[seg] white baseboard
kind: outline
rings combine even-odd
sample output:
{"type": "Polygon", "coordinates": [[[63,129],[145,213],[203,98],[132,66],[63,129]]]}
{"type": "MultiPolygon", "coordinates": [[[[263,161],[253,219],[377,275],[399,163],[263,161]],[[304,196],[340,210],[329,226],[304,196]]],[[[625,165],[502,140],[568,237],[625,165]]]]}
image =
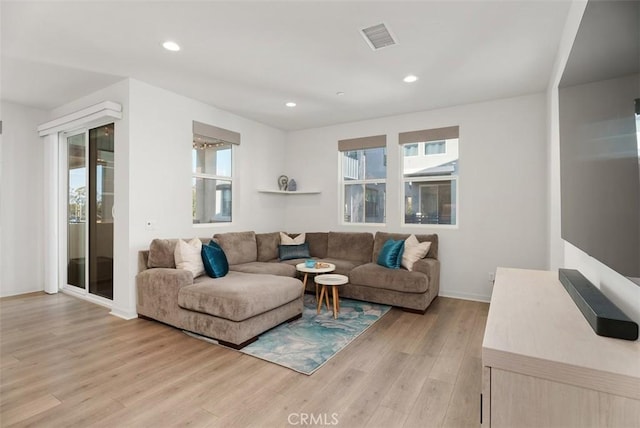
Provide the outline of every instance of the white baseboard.
{"type": "Polygon", "coordinates": [[[121,310],[117,308],[112,308],[111,313],[109,314],[125,320],[129,320],[138,318],[138,316],[137,312],[133,312],[121,310]]]}
{"type": "Polygon", "coordinates": [[[1,295],[0,293],[0,298],[8,297],[17,296],[25,294],[37,293],[38,292],[42,292],[45,290],[42,288],[33,288],[35,289],[27,290],[11,290],[4,292],[3,291],[1,295]]]}
{"type": "Polygon", "coordinates": [[[483,302],[488,303],[490,302],[491,296],[488,296],[480,294],[462,292],[450,291],[444,292],[440,291],[439,296],[450,298],[454,298],[458,299],[483,302]]]}

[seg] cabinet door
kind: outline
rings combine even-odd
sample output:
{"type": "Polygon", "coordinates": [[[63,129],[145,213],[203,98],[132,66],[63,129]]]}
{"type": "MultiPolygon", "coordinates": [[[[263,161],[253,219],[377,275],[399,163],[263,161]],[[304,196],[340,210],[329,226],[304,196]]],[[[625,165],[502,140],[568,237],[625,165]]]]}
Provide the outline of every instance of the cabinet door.
{"type": "Polygon", "coordinates": [[[482,380],[481,407],[480,411],[481,413],[480,421],[483,428],[487,428],[491,426],[491,368],[483,365],[482,380]]]}

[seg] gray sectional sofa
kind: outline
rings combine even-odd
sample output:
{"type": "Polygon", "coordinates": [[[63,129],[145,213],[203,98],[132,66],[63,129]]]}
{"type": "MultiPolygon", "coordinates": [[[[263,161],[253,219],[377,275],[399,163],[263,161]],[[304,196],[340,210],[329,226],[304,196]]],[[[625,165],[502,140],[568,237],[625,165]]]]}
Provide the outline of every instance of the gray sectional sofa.
{"type": "MultiPolygon", "coordinates": [[[[256,339],[258,335],[284,322],[302,316],[303,287],[295,267],[302,259],[279,261],[278,256],[280,233],[231,232],[214,235],[214,239],[224,251],[229,263],[229,273],[224,278],[211,278],[205,275],[194,279],[191,273],[171,266],[171,256],[176,240],[154,240],[150,249],[139,253],[139,272],[136,278],[138,314],[186,330],[217,339],[223,344],[239,348],[256,339]]],[[[430,241],[431,246],[426,256],[415,263],[412,270],[384,268],[376,263],[383,244],[389,239],[406,239],[410,234],[378,232],[374,235],[366,232],[315,232],[306,234],[310,256],[316,260],[336,264],[335,273],[349,276],[349,283],[341,287],[339,296],[395,306],[414,312],[424,313],[439,291],[440,263],[438,259],[438,235],[416,235],[419,242],[430,241]]],[[[307,285],[307,291],[315,291],[314,283],[310,281],[307,285]]]]}

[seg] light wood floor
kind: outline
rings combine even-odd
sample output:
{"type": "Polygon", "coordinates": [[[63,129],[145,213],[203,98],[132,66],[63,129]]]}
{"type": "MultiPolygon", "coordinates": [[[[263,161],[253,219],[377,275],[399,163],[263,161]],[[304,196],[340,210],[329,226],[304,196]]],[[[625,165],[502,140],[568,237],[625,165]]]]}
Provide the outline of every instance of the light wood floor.
{"type": "Polygon", "coordinates": [[[332,426],[345,427],[478,427],[481,383],[481,345],[488,309],[488,304],[438,297],[424,316],[393,309],[372,327],[310,377],[235,351],[194,339],[173,328],[154,322],[140,319],[125,321],[109,315],[107,309],[62,294],[50,295],[39,294],[0,299],[0,426],[98,427],[169,427],[173,426],[240,427],[332,426]]]}

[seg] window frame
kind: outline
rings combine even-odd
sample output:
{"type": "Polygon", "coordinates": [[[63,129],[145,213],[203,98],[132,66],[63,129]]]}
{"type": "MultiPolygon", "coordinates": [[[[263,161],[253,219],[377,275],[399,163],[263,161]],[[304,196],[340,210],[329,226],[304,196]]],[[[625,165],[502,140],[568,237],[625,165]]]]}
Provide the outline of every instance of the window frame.
{"type": "Polygon", "coordinates": [[[405,177],[400,167],[400,173],[401,189],[400,193],[401,221],[401,226],[410,228],[414,227],[423,229],[427,228],[448,229],[458,229],[460,224],[459,207],[459,198],[460,192],[459,179],[459,175],[446,175],[423,177],[405,177]],[[456,216],[455,214],[456,224],[421,223],[406,223],[405,210],[405,186],[410,182],[413,184],[431,182],[441,182],[443,181],[455,181],[456,189],[455,194],[456,216]]]}
{"type": "MultiPolygon", "coordinates": [[[[234,213],[236,213],[236,192],[234,184],[235,179],[236,163],[237,152],[236,148],[237,144],[232,143],[225,141],[220,141],[230,146],[231,154],[231,163],[230,161],[231,172],[231,176],[226,176],[214,174],[200,173],[194,171],[192,163],[191,168],[191,187],[190,185],[192,195],[191,200],[192,206],[194,202],[194,197],[198,196],[193,194],[193,180],[199,179],[210,180],[218,180],[230,182],[231,188],[231,204],[230,206],[231,212],[229,221],[210,222],[202,223],[193,223],[194,218],[192,214],[191,219],[191,223],[193,228],[214,227],[222,227],[232,225],[234,221],[234,213]]],[[[191,156],[193,156],[193,152],[196,143],[192,143],[192,152],[191,156]]],[[[197,137],[194,133],[194,139],[197,137]]]]}
{"type": "MultiPolygon", "coordinates": [[[[415,142],[399,143],[398,156],[399,162],[398,175],[400,184],[398,193],[400,214],[400,226],[404,228],[427,229],[431,228],[444,230],[449,229],[459,229],[461,220],[460,215],[460,181],[459,170],[456,174],[444,175],[436,175],[420,177],[404,177],[404,164],[405,160],[404,151],[404,145],[409,144],[415,144],[415,142]],[[455,184],[455,224],[421,223],[407,223],[405,212],[405,190],[408,183],[435,182],[449,181],[455,184]]],[[[459,134],[454,138],[440,138],[432,140],[417,142],[424,146],[430,142],[445,141],[445,152],[431,155],[423,154],[422,156],[430,157],[435,156],[445,156],[448,151],[448,140],[458,139],[458,155],[456,162],[460,162],[460,148],[459,150],[460,138],[459,131],[455,131],[459,134]]],[[[437,133],[440,129],[420,131],[418,132],[430,132],[434,131],[437,133]]],[[[422,152],[427,150],[423,148],[422,152]]],[[[399,133],[399,141],[401,133],[399,133]]],[[[413,156],[408,157],[413,159],[413,156]]],[[[446,128],[441,129],[446,130],[446,128]]]]}
{"type": "Polygon", "coordinates": [[[339,224],[343,226],[366,227],[382,227],[387,225],[387,211],[388,189],[387,185],[388,179],[388,159],[387,146],[381,147],[371,147],[345,151],[338,151],[338,170],[339,202],[338,206],[339,224]],[[346,185],[362,185],[364,190],[363,195],[365,202],[363,205],[364,213],[364,217],[366,220],[366,198],[367,184],[384,184],[385,188],[385,198],[383,206],[383,214],[384,222],[349,222],[345,221],[346,185]],[[344,177],[344,158],[348,152],[372,150],[375,149],[382,149],[385,168],[385,178],[366,179],[352,180],[346,181],[344,177]]]}

